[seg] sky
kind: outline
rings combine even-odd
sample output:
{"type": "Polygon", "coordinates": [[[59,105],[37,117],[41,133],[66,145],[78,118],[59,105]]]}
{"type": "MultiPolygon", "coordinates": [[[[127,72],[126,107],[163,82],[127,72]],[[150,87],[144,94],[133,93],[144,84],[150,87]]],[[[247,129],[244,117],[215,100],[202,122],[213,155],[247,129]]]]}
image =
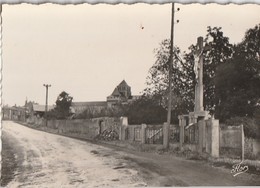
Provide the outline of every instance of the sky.
{"type": "MultiPolygon", "coordinates": [[[[26,98],[30,101],[34,101],[45,105],[46,90],[43,84],[51,84],[49,91],[49,104],[55,104],[56,98],[64,90],[73,97],[73,101],[105,101],[107,96],[111,94],[116,86],[124,79],[131,86],[132,94],[137,95],[145,88],[145,83],[149,68],[155,63],[154,49],[158,47],[161,41],[170,37],[171,19],[171,4],[155,5],[142,4],[126,5],[122,4],[116,5],[99,4],[95,5],[84,4],[78,5],[62,5],[46,4],[38,5],[21,4],[17,5],[3,5],[2,17],[3,21],[3,88],[2,101],[4,105],[24,105],[26,98]]],[[[247,29],[251,28],[260,23],[260,5],[247,4],[243,5],[191,4],[187,5],[175,4],[175,8],[181,8],[175,15],[175,20],[181,21],[175,25],[174,36],[174,44],[183,51],[187,51],[189,46],[196,43],[197,37],[201,36],[205,37],[208,26],[222,27],[225,36],[229,37],[231,43],[237,43],[241,41],[247,29]]]]}

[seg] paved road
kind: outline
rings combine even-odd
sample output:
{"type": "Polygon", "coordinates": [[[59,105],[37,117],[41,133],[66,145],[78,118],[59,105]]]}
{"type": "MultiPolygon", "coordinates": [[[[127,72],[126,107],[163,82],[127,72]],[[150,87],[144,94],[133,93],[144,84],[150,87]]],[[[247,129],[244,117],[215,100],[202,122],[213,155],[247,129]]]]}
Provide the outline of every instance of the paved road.
{"type": "Polygon", "coordinates": [[[260,180],[259,176],[244,173],[234,177],[230,174],[230,169],[218,168],[209,165],[200,161],[190,161],[170,156],[130,151],[113,147],[105,147],[78,140],[34,130],[12,122],[3,122],[3,130],[4,142],[8,142],[12,144],[12,148],[15,150],[16,170],[14,178],[8,185],[8,187],[110,187],[157,186],[195,186],[224,185],[228,186],[235,185],[260,185],[260,180]]]}

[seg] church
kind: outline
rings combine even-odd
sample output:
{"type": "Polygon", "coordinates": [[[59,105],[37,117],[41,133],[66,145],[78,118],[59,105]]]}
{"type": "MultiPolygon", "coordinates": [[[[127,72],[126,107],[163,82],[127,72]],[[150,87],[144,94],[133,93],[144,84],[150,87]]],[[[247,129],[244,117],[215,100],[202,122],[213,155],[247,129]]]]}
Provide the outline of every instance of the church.
{"type": "Polygon", "coordinates": [[[91,109],[100,112],[102,109],[114,107],[118,104],[127,104],[133,101],[134,100],[136,100],[142,96],[137,95],[133,96],[132,97],[131,91],[131,87],[127,84],[125,80],[123,80],[123,81],[119,83],[120,84],[116,86],[111,94],[111,95],[108,96],[106,101],[102,101],[82,102],[72,102],[72,106],[71,106],[75,114],[79,114],[83,112],[87,109],[91,109]]]}
{"type": "Polygon", "coordinates": [[[113,90],[112,94],[107,97],[107,103],[108,107],[112,107],[119,103],[123,104],[128,102],[129,99],[131,99],[131,87],[127,84],[125,80],[123,80],[119,85],[115,87],[114,92],[113,90]]]}

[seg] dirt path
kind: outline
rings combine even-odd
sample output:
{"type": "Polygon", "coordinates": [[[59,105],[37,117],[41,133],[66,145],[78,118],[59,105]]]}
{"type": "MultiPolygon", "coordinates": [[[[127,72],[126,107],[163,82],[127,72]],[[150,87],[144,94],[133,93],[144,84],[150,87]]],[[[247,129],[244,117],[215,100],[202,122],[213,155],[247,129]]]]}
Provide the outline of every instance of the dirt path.
{"type": "Polygon", "coordinates": [[[242,185],[260,185],[260,176],[245,173],[233,177],[228,169],[213,167],[200,161],[190,161],[175,157],[150,153],[131,151],[114,147],[106,147],[89,143],[87,142],[69,138],[34,130],[12,122],[4,122],[3,127],[3,132],[10,137],[15,145],[17,167],[17,171],[13,181],[8,184],[9,187],[83,187],[113,187],[154,186],[214,186],[223,185],[227,186],[242,185]]]}
{"type": "Polygon", "coordinates": [[[11,138],[16,152],[16,159],[17,167],[14,178],[8,185],[8,187],[114,187],[123,185],[128,187],[133,186],[141,186],[145,184],[139,176],[138,178],[137,171],[130,168],[121,168],[125,165],[122,160],[117,160],[112,157],[99,156],[98,150],[106,151],[110,152],[111,150],[103,147],[87,143],[82,141],[60,136],[34,130],[12,122],[3,122],[3,132],[6,136],[5,138],[11,138]]]}

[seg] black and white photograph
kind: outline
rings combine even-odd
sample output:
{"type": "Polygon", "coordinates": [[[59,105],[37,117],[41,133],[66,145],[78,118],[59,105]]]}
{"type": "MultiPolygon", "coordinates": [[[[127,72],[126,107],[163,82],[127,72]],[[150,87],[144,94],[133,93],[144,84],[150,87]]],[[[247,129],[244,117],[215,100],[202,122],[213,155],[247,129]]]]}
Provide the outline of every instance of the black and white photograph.
{"type": "Polygon", "coordinates": [[[1,156],[0,187],[14,188],[105,187],[173,187],[208,186],[260,186],[260,4],[247,3],[243,4],[191,3],[183,4],[179,2],[151,3],[140,2],[131,4],[81,3],[72,4],[73,1],[61,4],[46,2],[37,3],[1,2],[0,7],[1,121],[1,156]]]}

